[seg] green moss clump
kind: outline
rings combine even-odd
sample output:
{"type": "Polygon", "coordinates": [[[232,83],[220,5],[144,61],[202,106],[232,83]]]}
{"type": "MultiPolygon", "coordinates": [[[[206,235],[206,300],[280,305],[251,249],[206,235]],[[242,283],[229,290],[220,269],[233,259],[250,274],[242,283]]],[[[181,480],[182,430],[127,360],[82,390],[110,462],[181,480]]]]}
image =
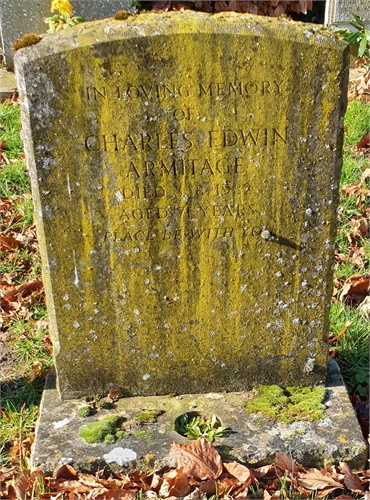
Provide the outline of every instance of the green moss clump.
{"type": "Polygon", "coordinates": [[[113,416],[108,417],[108,418],[94,422],[89,424],[83,425],[79,428],[78,435],[82,438],[88,443],[109,442],[109,444],[114,443],[115,439],[114,436],[117,431],[116,424],[119,417],[113,416]]]}
{"type": "Polygon", "coordinates": [[[146,437],[146,431],[144,430],[140,430],[138,431],[137,431],[133,434],[137,437],[146,437]]]}
{"type": "Polygon", "coordinates": [[[77,409],[77,415],[82,418],[85,418],[91,415],[91,409],[89,406],[85,405],[77,409]]]}
{"type": "Polygon", "coordinates": [[[126,11],[122,10],[119,11],[115,13],[114,18],[116,20],[125,20],[129,18],[132,14],[126,11]]]}
{"type": "Polygon", "coordinates": [[[324,417],[323,411],[325,407],[322,403],[325,397],[325,387],[288,387],[284,389],[274,385],[272,386],[262,386],[258,388],[258,396],[246,404],[246,411],[249,413],[261,412],[269,418],[276,420],[280,420],[287,424],[298,421],[318,421],[324,417]]]}
{"type": "Polygon", "coordinates": [[[113,444],[115,441],[115,436],[114,436],[111,434],[107,434],[104,439],[104,443],[107,444],[113,444]]]}
{"type": "Polygon", "coordinates": [[[117,439],[121,439],[128,438],[129,436],[129,434],[125,431],[120,430],[115,433],[116,440],[117,439]]]}
{"type": "Polygon", "coordinates": [[[163,412],[160,410],[156,409],[153,409],[149,410],[144,410],[140,413],[134,417],[135,422],[139,424],[156,423],[158,416],[160,416],[163,412]]]}
{"type": "Polygon", "coordinates": [[[150,429],[144,429],[142,430],[137,430],[134,434],[135,437],[144,439],[147,441],[148,445],[152,445],[153,443],[153,436],[154,434],[152,430],[150,429]]]}
{"type": "Polygon", "coordinates": [[[113,407],[113,403],[105,399],[101,401],[99,401],[98,406],[102,409],[111,409],[113,407]]]}
{"type": "Polygon", "coordinates": [[[20,49],[22,48],[29,47],[35,44],[36,44],[42,40],[42,38],[40,35],[33,33],[28,33],[23,36],[23,38],[15,40],[13,44],[13,51],[15,52],[20,49]]]}

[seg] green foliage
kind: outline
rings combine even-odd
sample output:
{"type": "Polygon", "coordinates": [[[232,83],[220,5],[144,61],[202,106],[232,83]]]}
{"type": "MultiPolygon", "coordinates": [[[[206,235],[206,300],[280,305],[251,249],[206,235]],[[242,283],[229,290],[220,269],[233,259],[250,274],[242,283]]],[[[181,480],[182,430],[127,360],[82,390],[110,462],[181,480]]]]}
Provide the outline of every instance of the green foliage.
{"type": "Polygon", "coordinates": [[[86,405],[83,406],[77,409],[77,415],[82,418],[86,418],[91,415],[92,412],[90,407],[86,405]]]}
{"type": "Polygon", "coordinates": [[[23,196],[16,201],[14,208],[14,213],[16,220],[12,225],[12,230],[19,228],[22,232],[33,223],[33,202],[31,198],[23,196]]]}
{"type": "Polygon", "coordinates": [[[101,420],[88,424],[82,425],[79,429],[78,433],[79,437],[83,438],[89,444],[93,443],[104,442],[110,444],[115,442],[115,435],[117,431],[116,424],[117,426],[118,416],[110,416],[105,419],[101,420]]]}
{"type": "Polygon", "coordinates": [[[110,401],[108,401],[105,399],[101,401],[99,401],[98,406],[102,409],[111,409],[113,407],[113,403],[110,401]]]}
{"type": "Polygon", "coordinates": [[[20,195],[25,193],[29,191],[29,180],[25,165],[23,161],[17,161],[10,164],[6,164],[0,167],[0,197],[2,198],[9,197],[13,195],[20,195]]]}
{"type": "Polygon", "coordinates": [[[23,375],[27,375],[32,365],[37,363],[40,367],[40,371],[43,372],[52,368],[53,364],[52,356],[50,354],[46,349],[44,340],[45,332],[41,329],[37,330],[33,329],[28,332],[24,331],[20,334],[18,339],[13,343],[15,355],[20,366],[23,366],[25,371],[23,375]]]}
{"type": "Polygon", "coordinates": [[[38,403],[39,405],[43,384],[31,383],[19,378],[17,384],[2,383],[0,395],[0,452],[1,464],[4,466],[10,465],[8,454],[11,445],[16,438],[25,438],[33,434],[35,423],[38,413],[38,403]]]}
{"type": "Polygon", "coordinates": [[[115,436],[111,434],[106,434],[104,438],[104,443],[107,444],[113,444],[115,441],[115,436]]]}
{"type": "Polygon", "coordinates": [[[209,442],[213,442],[216,437],[222,437],[227,429],[227,427],[221,425],[220,421],[216,415],[211,415],[209,419],[198,415],[194,415],[191,413],[184,413],[176,419],[173,425],[175,431],[191,440],[195,440],[202,437],[206,438],[209,442]]]}
{"type": "MultiPolygon", "coordinates": [[[[356,146],[361,138],[370,131],[370,105],[353,100],[349,104],[344,119],[345,136],[344,140],[343,165],[341,173],[340,186],[341,190],[344,186],[359,183],[362,174],[368,167],[368,158],[363,154],[356,151],[356,146]]],[[[368,205],[368,198],[361,198],[357,193],[347,194],[345,189],[340,196],[340,203],[338,222],[338,230],[336,236],[336,247],[339,253],[343,254],[348,259],[353,248],[353,243],[349,237],[353,232],[353,220],[357,218],[366,217],[366,212],[364,213],[368,205]]],[[[368,266],[354,268],[352,264],[348,262],[338,262],[336,265],[335,274],[337,278],[345,280],[355,274],[361,274],[366,275],[368,272],[368,266]]],[[[364,255],[370,255],[370,242],[368,237],[363,238],[357,237],[356,240],[358,246],[364,248],[364,255]]],[[[369,189],[365,179],[361,187],[365,189],[369,189]]]]}
{"type": "MultiPolygon", "coordinates": [[[[6,259],[6,252],[0,252],[0,274],[11,273],[18,274],[18,276],[14,276],[13,280],[14,284],[21,284],[33,278],[40,278],[40,269],[41,265],[39,256],[33,253],[29,252],[27,248],[18,248],[13,253],[13,259],[6,259]]],[[[45,315],[45,308],[43,313],[41,313],[41,306],[34,305],[40,309],[38,309],[40,313],[45,315]]]]}
{"type": "Polygon", "coordinates": [[[370,331],[368,319],[362,315],[358,310],[345,307],[339,303],[334,303],[331,309],[330,315],[331,329],[335,337],[338,336],[338,340],[332,348],[338,355],[337,360],[340,367],[343,378],[347,386],[348,390],[351,394],[356,393],[363,397],[366,393],[366,387],[369,383],[369,371],[368,367],[369,359],[369,351],[370,331]],[[350,323],[346,329],[344,326],[350,323]],[[342,335],[343,328],[345,330],[342,335]]]}
{"type": "Polygon", "coordinates": [[[28,406],[24,403],[17,405],[12,402],[12,400],[4,400],[4,405],[1,409],[1,417],[0,436],[1,450],[10,445],[14,438],[21,436],[24,438],[32,434],[34,430],[35,423],[38,412],[38,407],[33,404],[28,406]]]}
{"type": "Polygon", "coordinates": [[[61,14],[59,13],[45,19],[45,23],[49,24],[49,30],[48,28],[47,33],[51,34],[63,29],[74,26],[84,21],[83,17],[77,16],[71,16],[68,14],[61,14]]]}
{"type": "MultiPolygon", "coordinates": [[[[344,121],[345,136],[344,137],[344,147],[346,148],[355,146],[361,138],[361,137],[369,132],[370,124],[370,105],[354,100],[349,103],[345,114],[344,121]]],[[[356,159],[359,155],[355,155],[352,159],[356,159]]]]}
{"type": "Polygon", "coordinates": [[[276,420],[280,420],[287,424],[292,422],[304,420],[313,420],[318,421],[324,417],[323,411],[325,407],[322,403],[325,397],[325,388],[320,386],[316,387],[287,387],[284,389],[275,385],[270,386],[259,386],[257,397],[247,403],[246,410],[249,414],[258,412],[262,413],[269,418],[276,420]]]}
{"type": "Polygon", "coordinates": [[[361,20],[361,18],[353,13],[351,13],[354,21],[349,24],[355,29],[355,31],[343,30],[339,30],[339,32],[347,41],[351,45],[359,44],[358,49],[358,55],[360,58],[364,57],[370,61],[370,30],[367,30],[364,21],[361,20]]]}
{"type": "Polygon", "coordinates": [[[22,142],[20,137],[21,123],[19,107],[7,101],[6,101],[0,105],[0,142],[4,144],[1,148],[8,158],[20,158],[22,153],[22,142]]]}
{"type": "Polygon", "coordinates": [[[121,439],[130,437],[129,436],[129,434],[125,431],[120,430],[118,431],[117,431],[115,435],[116,439],[121,439]]]}
{"type": "Polygon", "coordinates": [[[163,413],[161,410],[155,409],[151,409],[149,410],[144,410],[140,413],[134,417],[135,422],[139,424],[155,423],[157,420],[158,416],[159,416],[163,413]]]}

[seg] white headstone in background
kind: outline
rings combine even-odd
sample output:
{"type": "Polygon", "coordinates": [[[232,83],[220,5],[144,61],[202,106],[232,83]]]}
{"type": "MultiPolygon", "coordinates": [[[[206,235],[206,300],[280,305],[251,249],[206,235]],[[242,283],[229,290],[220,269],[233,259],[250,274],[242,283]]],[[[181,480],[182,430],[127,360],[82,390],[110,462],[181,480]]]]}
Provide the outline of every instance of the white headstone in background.
{"type": "Polygon", "coordinates": [[[333,25],[342,28],[353,29],[350,24],[353,20],[352,13],[360,17],[366,24],[369,29],[370,25],[370,0],[326,0],[325,24],[329,27],[333,25]]]}

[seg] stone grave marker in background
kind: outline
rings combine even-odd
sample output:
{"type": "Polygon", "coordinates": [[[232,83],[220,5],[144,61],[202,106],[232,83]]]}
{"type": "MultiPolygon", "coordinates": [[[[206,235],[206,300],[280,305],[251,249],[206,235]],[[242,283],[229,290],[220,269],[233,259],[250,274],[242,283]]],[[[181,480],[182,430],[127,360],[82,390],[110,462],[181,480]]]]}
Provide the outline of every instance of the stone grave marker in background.
{"type": "Polygon", "coordinates": [[[218,391],[238,391],[261,384],[310,385],[325,382],[329,307],[332,287],[332,266],[342,142],[342,119],[345,108],[346,44],[321,27],[231,13],[211,16],[190,11],[163,15],[149,14],[128,17],[127,21],[102,20],[63,31],[17,53],[17,78],[22,105],[24,142],[31,177],[59,392],[62,400],[103,392],[113,385],[119,385],[127,396],[218,391]]]}
{"type": "Polygon", "coordinates": [[[350,23],[355,21],[352,14],[359,16],[365,23],[368,29],[370,26],[370,0],[326,0],[326,5],[325,24],[329,26],[335,26],[339,28],[344,28],[354,30],[350,23]]]}
{"type": "MultiPolygon", "coordinates": [[[[24,34],[32,32],[41,34],[47,32],[48,26],[44,20],[57,12],[55,10],[52,15],[50,8],[52,2],[49,0],[1,0],[0,5],[0,45],[6,58],[6,68],[11,70],[14,68],[12,47],[13,43],[16,39],[22,38],[24,34]]],[[[130,0],[73,0],[73,14],[80,16],[87,20],[99,19],[105,17],[112,16],[118,11],[123,9],[128,10],[133,10],[130,0]]]]}

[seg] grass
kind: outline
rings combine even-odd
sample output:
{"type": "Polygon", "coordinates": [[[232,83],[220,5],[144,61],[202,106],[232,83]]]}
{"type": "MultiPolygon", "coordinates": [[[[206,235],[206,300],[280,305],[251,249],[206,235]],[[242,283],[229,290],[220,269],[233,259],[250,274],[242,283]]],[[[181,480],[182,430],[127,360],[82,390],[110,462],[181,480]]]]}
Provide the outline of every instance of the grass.
{"type": "MultiPolygon", "coordinates": [[[[365,396],[369,383],[369,343],[370,337],[369,318],[364,316],[358,308],[335,301],[332,306],[330,316],[331,332],[339,340],[331,347],[340,366],[343,377],[350,393],[365,396]],[[345,330],[345,325],[351,321],[350,325],[345,330]],[[344,334],[339,335],[344,328],[344,334]]],[[[355,267],[348,261],[336,265],[335,276],[340,279],[345,280],[356,274],[370,276],[370,233],[355,241],[351,240],[352,227],[350,223],[363,217],[370,226],[370,221],[366,210],[369,205],[369,198],[360,200],[358,195],[351,195],[341,194],[336,243],[337,250],[349,259],[354,244],[359,248],[363,249],[363,266],[355,267]]],[[[369,156],[356,151],[356,145],[362,137],[370,131],[370,106],[355,100],[349,103],[345,117],[344,125],[345,129],[342,174],[341,172],[340,188],[348,184],[359,183],[362,174],[369,166],[369,156]]],[[[369,189],[369,185],[363,187],[369,189]]]]}
{"type": "MultiPolygon", "coordinates": [[[[52,367],[52,357],[50,351],[50,343],[45,327],[47,314],[43,300],[32,300],[32,294],[28,296],[20,296],[18,302],[14,302],[15,311],[5,309],[5,318],[0,336],[0,340],[10,349],[6,356],[10,361],[3,361],[0,391],[0,459],[2,466],[25,466],[26,455],[19,456],[13,444],[27,438],[32,439],[44,382],[44,373],[52,367]]],[[[17,248],[10,249],[3,245],[0,246],[0,265],[1,285],[10,284],[0,291],[2,295],[27,282],[41,279],[41,265],[34,234],[33,217],[33,205],[30,193],[30,185],[26,167],[22,158],[23,154],[20,132],[21,124],[19,106],[12,102],[0,103],[0,178],[1,234],[5,237],[19,237],[23,243],[17,248]]]]}
{"type": "Polygon", "coordinates": [[[19,132],[21,128],[21,120],[18,106],[14,106],[11,102],[4,102],[0,108],[0,141],[5,144],[5,147],[8,157],[14,159],[20,159],[23,153],[21,136],[19,132]]]}
{"type": "Polygon", "coordinates": [[[351,393],[356,393],[361,396],[365,396],[369,381],[369,340],[370,336],[369,327],[369,318],[366,317],[357,310],[349,307],[343,307],[343,304],[337,302],[332,305],[330,314],[331,324],[331,329],[335,336],[340,336],[333,350],[336,353],[343,377],[351,393]],[[340,335],[343,330],[344,334],[340,335]]]}
{"type": "Polygon", "coordinates": [[[29,180],[26,171],[25,165],[23,161],[16,161],[16,162],[3,166],[0,171],[0,198],[9,197],[17,194],[19,195],[28,191],[29,185],[29,180]]]}
{"type": "MultiPolygon", "coordinates": [[[[370,122],[370,107],[366,104],[360,102],[356,100],[349,103],[346,113],[344,127],[345,131],[344,144],[344,154],[347,155],[347,148],[352,148],[357,144],[361,137],[369,132],[370,122]]],[[[342,181],[349,183],[346,179],[347,172],[343,169],[342,176],[342,181]]]]}
{"type": "MultiPolygon", "coordinates": [[[[6,378],[2,380],[0,400],[0,455],[3,465],[13,465],[17,462],[11,451],[13,442],[20,437],[32,436],[43,384],[43,375],[53,366],[46,324],[47,314],[43,300],[30,300],[20,296],[20,308],[7,316],[0,339],[10,345],[12,366],[6,378]]],[[[8,202],[5,221],[2,225],[2,234],[7,236],[18,235],[34,240],[33,210],[27,171],[22,158],[22,146],[19,133],[20,129],[19,107],[13,103],[5,102],[0,107],[0,198],[8,202]]],[[[349,391],[364,397],[368,386],[369,318],[365,318],[358,309],[345,301],[341,302],[337,298],[333,303],[331,311],[331,336],[335,340],[329,346],[339,363],[349,391]]],[[[361,137],[370,130],[370,106],[353,100],[349,105],[345,120],[344,160],[340,186],[359,182],[362,172],[369,167],[369,157],[356,151],[355,146],[361,137]]],[[[29,244],[12,250],[2,249],[0,253],[0,272],[14,287],[41,278],[41,267],[37,247],[29,244]]],[[[351,222],[357,218],[365,217],[369,199],[360,201],[356,194],[349,196],[342,194],[340,198],[340,209],[338,219],[337,250],[348,259],[354,248],[349,236],[352,230],[351,222]]],[[[337,279],[344,280],[356,274],[369,275],[370,245],[369,234],[356,240],[357,247],[363,249],[363,266],[355,267],[351,262],[337,263],[335,273],[337,279]]]]}

